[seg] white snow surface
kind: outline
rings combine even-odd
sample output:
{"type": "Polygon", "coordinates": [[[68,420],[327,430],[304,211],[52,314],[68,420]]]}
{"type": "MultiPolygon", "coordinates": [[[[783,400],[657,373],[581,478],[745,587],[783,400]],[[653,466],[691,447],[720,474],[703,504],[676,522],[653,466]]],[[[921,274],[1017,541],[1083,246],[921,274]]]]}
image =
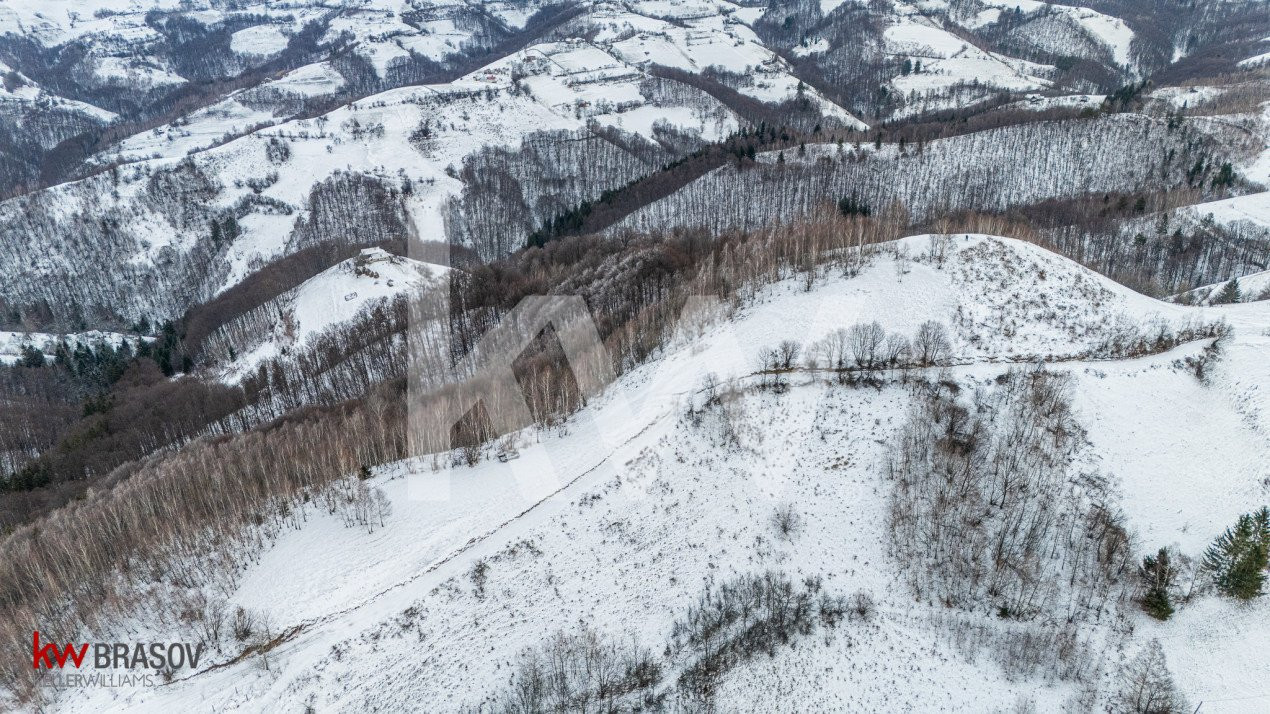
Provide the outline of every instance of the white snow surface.
{"type": "Polygon", "coordinates": [[[889,54],[910,59],[914,65],[914,73],[895,78],[891,83],[895,89],[911,97],[927,100],[915,105],[917,109],[926,110],[955,106],[958,100],[951,97],[940,98],[958,86],[972,84],[1014,91],[1042,90],[1052,84],[1046,77],[1054,68],[983,50],[948,30],[938,26],[916,8],[899,5],[900,14],[884,32],[886,50],[889,54]]]}
{"type": "Polygon", "coordinates": [[[1114,61],[1121,66],[1128,66],[1132,63],[1130,49],[1134,36],[1132,31],[1122,19],[1103,14],[1088,8],[1070,7],[1064,9],[1074,18],[1093,36],[1110,50],[1114,61]]]}
{"type": "Polygon", "coordinates": [[[1267,52],[1244,59],[1238,62],[1239,67],[1256,67],[1270,63],[1270,52],[1267,52]]]}
{"type": "MultiPolygon", "coordinates": [[[[992,711],[1030,698],[1042,712],[1071,710],[1072,684],[1010,679],[988,658],[966,659],[939,633],[938,618],[952,615],[993,627],[991,616],[952,612],[912,597],[888,554],[885,532],[888,485],[882,475],[887,443],[903,420],[910,393],[899,385],[866,390],[834,387],[812,373],[795,373],[787,395],[751,391],[736,403],[739,447],[723,448],[716,427],[691,427],[681,417],[707,371],[738,385],[748,385],[758,350],[788,338],[806,343],[863,319],[908,334],[928,318],[948,324],[955,345],[949,377],[971,387],[985,385],[1013,365],[1045,359],[1074,375],[1074,406],[1096,458],[1084,464],[1116,482],[1139,552],[1174,543],[1192,555],[1242,512],[1265,500],[1270,467],[1270,303],[1192,309],[1148,299],[1032,244],[983,236],[956,237],[951,258],[942,267],[925,256],[931,239],[918,235],[888,247],[857,277],[823,276],[808,292],[796,278],[769,286],[737,312],[686,328],[656,360],[624,376],[560,429],[519,435],[518,458],[440,470],[426,457],[377,468],[372,484],[384,490],[394,507],[383,528],[351,530],[320,510],[244,564],[230,602],[268,614],[276,631],[301,628],[269,654],[269,668],[253,657],[153,689],[77,690],[56,703],[62,711],[277,711],[307,705],[322,711],[407,710],[454,711],[501,692],[517,654],[560,630],[588,625],[619,637],[633,631],[644,643],[662,642],[675,615],[694,602],[705,584],[772,567],[798,577],[820,575],[831,593],[870,592],[880,604],[873,624],[843,628],[743,666],[725,678],[718,695],[721,710],[870,711],[992,711]],[[1091,361],[1083,356],[1118,324],[1181,323],[1225,319],[1233,329],[1211,380],[1204,385],[1178,363],[1203,348],[1198,342],[1137,360],[1091,361]],[[769,520],[781,503],[794,503],[805,525],[792,541],[777,538],[769,520]],[[469,573],[479,560],[489,565],[485,595],[476,594],[469,573]]],[[[1253,603],[1234,624],[1234,605],[1205,595],[1162,626],[1131,614],[1139,628],[1120,646],[1127,655],[1150,636],[1162,640],[1176,678],[1193,698],[1211,700],[1212,712],[1262,712],[1259,700],[1233,698],[1260,693],[1270,657],[1263,645],[1270,598],[1253,603]]],[[[177,637],[180,627],[139,619],[122,625],[133,639],[177,637]]],[[[210,660],[225,663],[237,653],[224,650],[210,660]]]]}
{"type": "Polygon", "coordinates": [[[1270,232],[1270,190],[1254,193],[1188,206],[1185,210],[1192,215],[1201,219],[1211,215],[1214,221],[1221,224],[1230,224],[1238,222],[1247,222],[1270,232]]]}
{"type": "Polygon", "coordinates": [[[254,55],[267,56],[276,54],[286,48],[288,39],[278,27],[271,25],[261,25],[243,29],[236,32],[231,36],[231,49],[235,52],[254,55]]]}
{"type": "MultiPolygon", "coordinates": [[[[1270,269],[1236,277],[1240,293],[1240,302],[1249,302],[1261,299],[1263,295],[1270,296],[1270,269]]],[[[1209,304],[1218,297],[1229,281],[1222,281],[1214,284],[1202,286],[1168,298],[1172,301],[1184,301],[1190,304],[1209,304]]]]}
{"type": "Polygon", "coordinates": [[[220,369],[226,381],[233,383],[253,373],[261,361],[309,346],[315,338],[351,321],[399,295],[413,294],[439,282],[449,268],[390,254],[380,248],[364,249],[359,256],[338,263],[270,302],[266,310],[278,317],[249,344],[251,349],[220,369]]]}
{"type": "Polygon", "coordinates": [[[819,38],[805,45],[801,45],[797,46],[793,49],[793,53],[798,56],[806,56],[814,54],[822,53],[830,49],[829,41],[823,38],[819,38]]]}
{"type": "Polygon", "coordinates": [[[1006,106],[1010,108],[1024,109],[1032,111],[1041,111],[1059,108],[1076,108],[1096,110],[1100,107],[1106,95],[1094,94],[1082,94],[1051,96],[1047,96],[1039,94],[1028,94],[1022,99],[1006,106]]]}
{"type": "Polygon", "coordinates": [[[1188,86],[1186,87],[1164,87],[1151,91],[1150,97],[1166,101],[1173,109],[1191,108],[1217,97],[1226,91],[1225,87],[1207,86],[1188,86]]]}

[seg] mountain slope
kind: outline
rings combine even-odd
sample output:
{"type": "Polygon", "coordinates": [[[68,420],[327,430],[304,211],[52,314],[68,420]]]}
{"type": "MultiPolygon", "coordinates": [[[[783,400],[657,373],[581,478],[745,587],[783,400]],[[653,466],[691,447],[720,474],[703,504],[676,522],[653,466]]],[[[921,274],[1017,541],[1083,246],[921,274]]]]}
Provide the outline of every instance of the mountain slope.
{"type": "MultiPolygon", "coordinates": [[[[874,615],[726,675],[716,694],[723,709],[796,701],[799,709],[1011,706],[1030,699],[1043,711],[1105,702],[1117,685],[1114,662],[1137,651],[1144,640],[1129,624],[1161,634],[1174,673],[1190,695],[1211,700],[1254,691],[1262,654],[1214,679],[1216,628],[1233,606],[1210,595],[1182,608],[1177,621],[1159,629],[1133,613],[1079,621],[1076,633],[1083,645],[1078,665],[1041,662],[1004,669],[991,652],[1014,636],[1049,637],[1042,622],[1001,623],[983,608],[947,609],[913,596],[890,550],[886,522],[892,484],[885,474],[897,432],[919,393],[890,373],[875,387],[836,385],[831,372],[795,369],[781,390],[756,370],[758,349],[789,338],[809,347],[838,328],[877,318],[888,332],[911,333],[924,319],[943,321],[951,330],[950,366],[908,373],[958,384],[965,393],[990,391],[1014,365],[1026,370],[1039,358],[1069,378],[1076,422],[1087,433],[1071,471],[1105,475],[1139,552],[1172,543],[1191,554],[1265,494],[1270,395],[1266,391],[1267,303],[1200,309],[1150,301],[1048,252],[1013,240],[955,237],[949,247],[923,236],[884,247],[855,278],[826,275],[805,292],[801,280],[787,280],[764,290],[736,314],[672,343],[663,357],[624,377],[561,429],[525,434],[502,445],[514,458],[450,468],[447,460],[423,459],[378,468],[368,486],[383,490],[392,512],[359,527],[317,510],[231,576],[228,604],[251,610],[278,640],[267,652],[154,689],[66,699],[68,710],[256,709],[270,702],[336,710],[413,707],[453,710],[496,697],[523,649],[583,625],[658,646],[678,612],[694,602],[704,584],[763,569],[783,569],[797,580],[818,575],[832,593],[867,592],[876,602],[874,615]],[[1172,332],[1222,319],[1233,328],[1203,384],[1183,361],[1201,357],[1208,339],[1129,359],[1105,359],[1143,336],[1172,332]],[[791,535],[782,535],[772,515],[787,504],[799,515],[791,535]],[[724,405],[708,407],[701,379],[716,373],[724,405]],[[1141,428],[1154,430],[1150,441],[1123,439],[1141,428]],[[971,692],[956,684],[968,678],[985,684],[971,692]]],[[[177,633],[177,625],[143,617],[120,626],[156,639],[177,633]]],[[[1270,615],[1258,602],[1242,617],[1258,623],[1270,615]]],[[[214,661],[230,661],[238,649],[228,641],[214,661]]],[[[1253,711],[1246,702],[1221,711],[1253,711]]]]}

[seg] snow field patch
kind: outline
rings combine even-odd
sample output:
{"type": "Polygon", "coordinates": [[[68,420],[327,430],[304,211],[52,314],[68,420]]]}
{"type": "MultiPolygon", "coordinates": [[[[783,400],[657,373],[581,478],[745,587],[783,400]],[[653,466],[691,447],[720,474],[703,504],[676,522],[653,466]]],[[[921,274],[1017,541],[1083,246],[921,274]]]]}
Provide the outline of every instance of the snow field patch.
{"type": "Polygon", "coordinates": [[[259,25],[234,32],[231,38],[230,48],[235,52],[243,54],[263,56],[270,56],[278,53],[287,47],[288,39],[281,29],[272,25],[259,25]]]}

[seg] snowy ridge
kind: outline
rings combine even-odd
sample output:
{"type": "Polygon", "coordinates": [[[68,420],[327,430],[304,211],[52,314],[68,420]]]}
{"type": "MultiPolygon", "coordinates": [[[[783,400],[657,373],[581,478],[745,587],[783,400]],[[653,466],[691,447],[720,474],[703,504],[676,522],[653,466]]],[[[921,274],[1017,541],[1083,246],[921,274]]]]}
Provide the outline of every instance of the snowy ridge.
{"type": "MultiPolygon", "coordinates": [[[[653,76],[658,65],[710,76],[742,95],[769,103],[806,102],[837,124],[862,130],[867,123],[804,80],[800,62],[836,62],[848,41],[864,46],[869,61],[886,64],[887,103],[878,105],[879,119],[898,119],[928,111],[971,106],[1009,94],[1055,93],[1059,68],[1010,56],[991,36],[991,25],[1015,3],[972,3],[978,26],[944,3],[899,4],[890,10],[870,10],[869,36],[833,35],[830,19],[858,8],[821,2],[818,34],[786,40],[772,36],[779,17],[767,9],[719,0],[587,3],[567,12],[540,2],[461,5],[380,0],[325,5],[104,0],[89,13],[72,2],[37,3],[23,0],[0,7],[0,29],[31,38],[46,49],[74,43],[84,51],[72,71],[82,95],[122,113],[121,126],[131,126],[124,104],[149,102],[206,77],[244,77],[242,88],[198,99],[179,119],[95,144],[81,167],[103,173],[0,203],[0,217],[9,224],[26,215],[31,225],[11,249],[31,270],[0,274],[12,301],[28,304],[51,293],[60,305],[110,305],[123,323],[142,317],[172,316],[235,285],[252,272],[297,249],[291,234],[305,217],[313,190],[340,171],[369,175],[404,195],[405,226],[392,229],[430,240],[444,236],[450,202],[480,182],[460,177],[466,160],[484,150],[522,151],[521,142],[539,132],[619,129],[666,148],[666,156],[635,159],[617,171],[598,161],[603,180],[545,201],[526,195],[524,203],[542,214],[484,255],[503,252],[550,219],[680,158],[700,143],[721,140],[747,122],[705,91],[653,76]],[[89,290],[81,277],[104,266],[137,277],[148,289],[128,296],[115,284],[89,290]],[[239,227],[230,245],[212,245],[208,224],[232,214],[239,227]],[[289,144],[290,158],[267,153],[272,141],[289,144]],[[71,225],[76,214],[92,218],[87,229],[71,225]],[[75,232],[81,245],[67,251],[66,234],[75,232]],[[471,72],[475,56],[488,63],[471,72]],[[177,195],[198,195],[181,204],[177,195]]],[[[1022,1],[1021,10],[1066,23],[1045,35],[1072,56],[1122,58],[1135,39],[1120,20],[1084,8],[1022,1]],[[1071,45],[1070,34],[1103,48],[1091,54],[1071,45]]],[[[51,97],[46,103],[86,123],[51,130],[12,177],[17,186],[35,179],[42,153],[99,123],[116,120],[113,111],[51,97]]],[[[1083,93],[1022,100],[1018,108],[1095,107],[1097,95],[1083,93]]],[[[20,114],[31,113],[26,97],[46,90],[30,83],[0,94],[20,114]]],[[[7,248],[20,237],[0,231],[7,248]]],[[[1266,173],[1259,164],[1246,168],[1254,176],[1266,173]]],[[[853,87],[837,101],[861,94],[853,87]]]]}
{"type": "MultiPolygon", "coordinates": [[[[1065,41],[1070,52],[1074,43],[1086,38],[1091,39],[1118,65],[1131,69],[1134,63],[1130,50],[1135,38],[1134,34],[1123,19],[1105,14],[1089,8],[1028,0],[984,0],[983,4],[991,9],[981,11],[972,21],[975,26],[998,21],[1001,11],[1017,9],[1030,14],[1046,9],[1056,14],[1051,18],[1060,18],[1074,24],[1086,37],[1073,37],[1062,28],[1047,27],[1039,33],[1029,31],[1030,38],[1040,46],[1060,49],[1065,41]]],[[[1047,23],[1050,18],[1042,15],[1038,23],[1047,23]]]]}
{"type": "MultiPolygon", "coordinates": [[[[299,219],[304,217],[314,185],[340,172],[352,171],[380,177],[388,186],[411,190],[405,200],[406,216],[421,240],[446,240],[443,219],[447,201],[465,186],[453,173],[467,155],[485,147],[515,147],[531,133],[551,130],[586,131],[584,100],[569,101],[541,91],[541,96],[511,89],[509,75],[496,66],[450,84],[395,89],[346,106],[320,117],[283,122],[186,158],[189,173],[196,173],[207,194],[191,211],[236,213],[240,234],[196,280],[203,281],[204,300],[236,284],[252,271],[290,251],[288,240],[299,219]],[[286,156],[270,158],[270,140],[286,142],[286,156]],[[427,141],[411,140],[427,121],[430,135],[427,141]],[[501,84],[485,78],[502,76],[501,84]]],[[[206,220],[180,221],[146,198],[154,185],[147,177],[183,166],[176,158],[141,161],[112,172],[42,191],[37,201],[47,209],[47,228],[30,229],[21,249],[36,254],[37,271],[56,270],[60,274],[90,256],[82,252],[57,260],[68,248],[53,229],[78,211],[126,215],[132,218],[122,229],[129,236],[111,249],[113,261],[126,256],[124,268],[147,270],[197,249],[208,250],[206,220]]],[[[655,108],[638,92],[639,80],[630,76],[605,80],[606,86],[619,88],[632,99],[620,107],[604,101],[587,110],[599,121],[651,136],[662,121],[712,140],[734,129],[738,122],[727,112],[699,111],[693,106],[655,108]]],[[[222,105],[210,108],[176,136],[161,129],[125,143],[146,152],[157,141],[168,146],[193,146],[241,127],[264,115],[236,113],[222,105]]],[[[28,198],[0,203],[0,212],[23,212],[28,198]]],[[[140,297],[161,302],[145,310],[169,311],[162,292],[140,297]]],[[[528,58],[542,53],[531,48],[521,55],[528,58]]],[[[580,96],[600,85],[585,85],[580,96]]]]}
{"type": "MultiPolygon", "coordinates": [[[[1015,363],[1058,359],[1052,368],[1072,374],[1076,417],[1091,444],[1079,465],[1112,479],[1142,551],[1174,542],[1190,553],[1264,495],[1270,410],[1265,351],[1270,348],[1270,303],[1200,309],[1167,304],[1138,295],[1059,257],[1018,241],[979,236],[941,240],[919,235],[881,248],[857,277],[823,276],[807,291],[796,278],[772,285],[736,314],[672,344],[660,358],[620,379],[561,430],[520,435],[511,459],[434,472],[437,459],[420,459],[379,468],[370,484],[383,490],[393,507],[382,528],[349,528],[321,511],[244,565],[229,602],[269,616],[275,632],[288,633],[268,655],[268,670],[255,657],[149,690],[79,690],[59,704],[66,711],[257,711],[299,702],[328,711],[415,708],[450,711],[486,702],[506,685],[509,667],[523,649],[582,625],[660,643],[676,613],[696,600],[704,583],[768,568],[822,578],[833,593],[868,592],[877,602],[876,617],[734,670],[721,684],[717,699],[722,709],[1003,709],[1030,698],[1042,712],[1086,708],[1085,686],[1102,698],[1111,684],[1103,679],[1080,685],[1041,676],[1009,677],[991,657],[972,658],[943,635],[951,617],[988,632],[1008,628],[989,613],[952,612],[907,593],[886,546],[886,450],[914,394],[896,381],[874,388],[843,388],[812,371],[794,370],[787,393],[757,390],[755,351],[788,339],[807,345],[857,321],[878,320],[888,332],[911,333],[923,320],[940,320],[952,330],[952,365],[942,376],[971,390],[988,388],[1015,363]],[[1136,359],[1089,361],[1088,355],[1121,321],[1175,325],[1222,319],[1233,329],[1209,383],[1201,383],[1180,361],[1198,355],[1207,341],[1136,359]],[[708,372],[742,391],[695,425],[685,415],[708,372]],[[791,503],[802,521],[794,537],[782,538],[772,525],[772,512],[791,503]],[[1155,430],[1150,440],[1123,438],[1141,429],[1155,430]]],[[[1181,688],[1198,700],[1255,695],[1268,660],[1254,642],[1256,626],[1236,633],[1230,602],[1206,596],[1163,626],[1131,613],[1128,621],[1162,640],[1181,688]],[[1216,655],[1229,645],[1246,658],[1230,668],[1216,655]]],[[[1144,638],[1111,620],[1083,625],[1082,635],[1114,659],[1134,654],[1144,638]]],[[[156,640],[179,631],[179,624],[137,620],[125,626],[156,640]]],[[[1270,619],[1270,604],[1258,600],[1245,617],[1262,624],[1270,619]]],[[[1230,701],[1213,711],[1257,711],[1257,700],[1230,701]]],[[[212,659],[223,663],[237,653],[231,646],[212,659]]]]}
{"type": "Polygon", "coordinates": [[[1047,88],[1051,83],[1044,76],[1053,72],[1053,68],[984,51],[914,12],[886,29],[884,36],[888,53],[912,58],[920,62],[920,68],[912,74],[896,78],[892,83],[896,89],[907,94],[939,93],[947,91],[956,85],[974,83],[1008,90],[1023,91],[1047,88]]]}
{"type": "MultiPolygon", "coordinates": [[[[515,149],[529,135],[546,131],[586,132],[591,121],[657,142],[666,130],[704,142],[719,140],[740,128],[742,120],[704,92],[685,87],[674,93],[649,87],[648,67],[655,62],[699,73],[713,67],[752,79],[737,91],[771,103],[806,95],[826,113],[853,127],[863,124],[812,89],[803,87],[783,60],[764,47],[733,6],[724,3],[699,13],[682,14],[677,6],[641,5],[639,13],[605,4],[578,25],[599,28],[589,39],[533,44],[447,84],[404,87],[375,94],[315,118],[289,119],[289,103],[331,94],[347,84],[343,75],[327,63],[308,65],[233,94],[167,124],[124,139],[91,157],[98,165],[124,163],[103,174],[46,189],[23,199],[0,203],[0,214],[27,213],[27,201],[37,204],[41,213],[17,250],[32,252],[36,275],[56,270],[66,292],[86,293],[73,277],[106,259],[118,270],[139,271],[158,289],[109,301],[135,314],[173,314],[224,291],[255,270],[295,249],[289,240],[315,187],[339,171],[371,175],[403,193],[408,230],[424,240],[444,240],[447,203],[467,187],[456,172],[473,153],[490,148],[515,149]],[[92,255],[92,250],[63,254],[64,221],[78,212],[107,217],[121,228],[83,241],[111,245],[109,257],[92,255]],[[178,170],[199,185],[200,199],[179,217],[154,194],[164,185],[149,178],[178,170]],[[232,212],[239,228],[230,246],[209,245],[207,223],[232,212]],[[268,153],[272,141],[288,144],[286,155],[268,153]],[[675,20],[660,19],[655,13],[665,11],[675,20]]],[[[341,13],[330,29],[392,26],[391,41],[363,41],[358,52],[406,41],[398,11],[367,8],[341,13]]],[[[294,29],[309,15],[306,11],[284,16],[294,29]]],[[[122,28],[126,15],[107,15],[101,21],[122,28]]],[[[81,293],[74,302],[88,304],[102,298],[81,293]]],[[[570,207],[587,196],[555,198],[570,207]]],[[[111,35],[94,30],[102,43],[111,35]]],[[[635,178],[618,176],[617,186],[635,178]]]]}

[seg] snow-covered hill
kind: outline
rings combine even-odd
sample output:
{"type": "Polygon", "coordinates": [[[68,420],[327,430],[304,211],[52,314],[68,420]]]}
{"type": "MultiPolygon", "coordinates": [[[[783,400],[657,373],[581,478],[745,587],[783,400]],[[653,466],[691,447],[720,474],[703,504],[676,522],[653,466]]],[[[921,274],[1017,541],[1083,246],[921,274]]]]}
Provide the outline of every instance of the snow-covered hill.
{"type": "Polygon", "coordinates": [[[359,256],[342,262],[221,327],[207,341],[204,357],[217,363],[229,381],[235,382],[252,373],[263,361],[305,351],[316,338],[359,318],[365,318],[376,308],[385,309],[395,298],[416,295],[434,285],[439,285],[448,268],[424,263],[389,254],[381,249],[364,249],[359,256]]]}
{"type": "MultiPolygon", "coordinates": [[[[161,322],[221,293],[260,268],[305,245],[304,227],[316,205],[346,202],[347,181],[329,184],[337,171],[371,178],[387,202],[369,227],[342,226],[321,240],[450,239],[490,259],[520,247],[529,234],[577,207],[673,164],[701,146],[756,125],[788,124],[839,132],[937,110],[968,110],[1015,97],[1023,109],[1100,108],[1095,98],[1138,76],[1165,32],[1143,34],[1105,6],[1098,9],[1036,2],[868,6],[856,3],[813,3],[789,11],[718,0],[631,2],[445,4],[426,0],[272,4],[107,0],[84,7],[71,2],[22,2],[0,7],[0,147],[0,188],[17,197],[0,202],[0,246],[15,258],[0,267],[0,292],[22,311],[47,313],[68,326],[93,313],[118,327],[144,317],[161,322]],[[103,285],[86,278],[103,270],[113,277],[103,285]],[[233,218],[232,235],[209,227],[233,218]],[[664,75],[684,71],[693,83],[664,75]],[[1043,90],[1046,100],[1022,99],[1043,90]]],[[[1037,163],[1025,155],[1013,155],[1005,165],[1037,163]]]]}
{"type": "Polygon", "coordinates": [[[0,639],[11,656],[30,644],[29,621],[61,638],[206,644],[200,665],[132,687],[54,687],[22,657],[0,666],[0,707],[46,711],[500,711],[577,710],[599,698],[623,711],[1115,711],[1132,670],[1160,649],[1177,684],[1203,712],[1265,709],[1267,599],[1236,607],[1196,564],[1217,535],[1270,497],[1270,122],[1265,1],[813,0],[0,0],[0,471],[0,639]],[[592,373],[570,375],[577,337],[559,323],[536,334],[511,369],[486,371],[488,329],[534,294],[581,296],[605,339],[592,373]],[[1171,576],[1172,620],[1142,614],[1148,575],[1171,576]],[[442,413],[484,387],[499,393],[433,434],[442,413]],[[527,416],[506,428],[496,401],[521,389],[527,416]],[[587,376],[622,372],[596,395],[587,376]]]}
{"type": "Polygon", "coordinates": [[[1207,305],[1222,301],[1227,297],[1238,298],[1227,302],[1246,302],[1270,299],[1270,271],[1261,271],[1247,275],[1232,277],[1238,292],[1233,295],[1223,295],[1223,290],[1227,289],[1231,281],[1201,286],[1192,290],[1169,297],[1169,300],[1186,304],[1207,305]]]}
{"type": "MultiPolygon", "coordinates": [[[[1030,703],[1039,711],[1089,710],[1106,703],[1118,687],[1117,666],[1155,637],[1163,643],[1173,674],[1188,695],[1216,711],[1257,711],[1266,655],[1256,642],[1270,620],[1266,601],[1241,609],[1211,594],[1182,606],[1174,620],[1158,625],[1132,608],[1077,620],[1078,656],[1054,665],[1043,656],[1026,665],[1008,649],[1043,642],[1056,632],[1042,620],[1002,621],[985,606],[953,610],[914,594],[890,548],[887,521],[894,484],[886,475],[897,435],[923,393],[913,385],[926,379],[956,385],[965,401],[996,390],[1011,370],[1032,370],[1042,361],[1066,383],[1080,437],[1067,469],[1073,488],[1098,490],[1111,510],[1124,510],[1134,558],[1167,544],[1193,556],[1236,516],[1265,501],[1270,427],[1270,302],[1196,309],[1147,299],[1055,255],[1018,241],[981,236],[915,237],[881,247],[857,276],[823,275],[810,286],[796,278],[773,284],[733,314],[719,313],[673,342],[661,357],[623,377],[561,428],[522,434],[499,447],[508,458],[449,468],[449,459],[425,458],[380,467],[368,483],[390,506],[359,526],[314,507],[302,524],[244,559],[223,595],[274,638],[265,650],[236,659],[243,646],[227,637],[203,671],[151,689],[68,691],[59,711],[459,710],[489,704],[507,688],[520,655],[560,632],[596,631],[615,640],[634,637],[658,654],[674,623],[707,586],[764,570],[783,571],[796,582],[817,577],[830,594],[865,593],[874,605],[841,625],[738,666],[721,679],[714,699],[723,710],[1003,710],[1030,703]],[[882,372],[876,383],[843,384],[817,360],[799,360],[784,375],[758,374],[761,350],[792,340],[810,354],[839,328],[876,320],[891,334],[912,335],[928,319],[948,326],[947,366],[882,372]],[[1206,338],[1171,347],[1167,336],[1219,322],[1231,328],[1215,353],[1206,338]],[[785,529],[778,512],[794,513],[785,529]]],[[[184,632],[180,621],[140,612],[117,630],[155,642],[184,632]]]]}
{"type": "MultiPolygon", "coordinates": [[[[149,160],[0,204],[0,212],[9,215],[4,239],[30,267],[16,273],[17,262],[7,263],[0,284],[15,285],[9,296],[16,302],[35,291],[32,277],[43,274],[61,290],[80,295],[79,304],[111,303],[132,312],[170,314],[193,301],[205,300],[238,283],[252,271],[305,245],[296,228],[314,217],[324,182],[348,172],[369,176],[392,194],[395,227],[377,235],[369,225],[344,224],[332,239],[373,241],[412,236],[425,240],[446,240],[443,224],[449,199],[465,188],[454,169],[470,154],[485,147],[516,147],[531,134],[548,131],[588,133],[585,118],[570,99],[511,88],[506,66],[452,84],[392,90],[316,118],[295,120],[255,132],[183,160],[168,158],[149,160]],[[153,290],[138,294],[130,284],[85,285],[79,278],[107,267],[112,274],[134,273],[153,290]],[[209,224],[233,218],[236,233],[221,244],[209,240],[209,224]],[[64,238],[69,226],[83,213],[103,217],[70,243],[64,238]],[[127,291],[103,302],[99,289],[127,291]],[[484,76],[503,76],[502,84],[486,81],[484,76]]],[[[661,124],[709,140],[737,126],[729,112],[687,93],[680,104],[654,104],[641,95],[639,78],[628,75],[602,80],[630,96],[620,112],[606,105],[596,118],[654,138],[661,124]],[[667,112],[655,121],[649,112],[667,112]]],[[[610,179],[598,165],[592,181],[579,176],[580,190],[598,191],[637,176],[618,174],[610,179]]],[[[220,123],[207,134],[227,132],[240,118],[207,116],[220,123]]],[[[584,198],[557,194],[553,199],[564,207],[584,198]]],[[[534,48],[521,55],[527,62],[543,58],[542,49],[534,48]]]]}
{"type": "MultiPolygon", "coordinates": [[[[733,12],[678,20],[674,6],[662,9],[674,20],[610,7],[571,27],[587,36],[529,45],[447,83],[405,87],[372,95],[315,117],[295,118],[292,104],[345,89],[349,77],[326,62],[301,67],[100,149],[89,161],[109,171],[0,204],[14,232],[0,240],[30,259],[35,271],[0,275],[13,302],[28,302],[51,289],[47,281],[37,288],[32,277],[44,274],[57,294],[72,295],[75,305],[109,305],[133,316],[177,313],[238,283],[250,272],[300,247],[294,233],[318,200],[312,196],[337,172],[366,174],[401,196],[398,225],[381,238],[445,240],[448,202],[473,185],[457,171],[474,152],[491,149],[513,151],[543,132],[572,132],[536,141],[563,144],[594,127],[616,130],[646,142],[645,155],[624,156],[625,166],[615,167],[593,157],[577,166],[560,167],[577,188],[549,191],[525,185],[529,229],[508,229],[518,242],[541,221],[651,172],[702,142],[716,141],[739,129],[744,120],[704,91],[650,76],[653,63],[697,73],[713,68],[756,79],[738,91],[762,101],[777,102],[805,97],[846,126],[864,126],[847,112],[799,82],[780,58],[765,48],[733,12]],[[113,274],[133,273],[149,290],[104,298],[79,278],[104,266],[113,274]],[[236,224],[229,244],[209,242],[208,225],[231,216],[236,224]],[[97,217],[71,245],[63,237],[81,214],[97,217]],[[25,216],[19,235],[16,214],[25,216]]],[[[411,35],[392,33],[392,42],[363,41],[358,50],[393,66],[384,53],[411,35]]],[[[350,10],[353,19],[395,16],[395,11],[350,10]]],[[[516,245],[472,246],[492,256],[505,253],[516,245]]],[[[357,237],[355,227],[344,226],[341,238],[357,237]]],[[[123,23],[123,15],[109,14],[103,22],[123,23]]]]}

